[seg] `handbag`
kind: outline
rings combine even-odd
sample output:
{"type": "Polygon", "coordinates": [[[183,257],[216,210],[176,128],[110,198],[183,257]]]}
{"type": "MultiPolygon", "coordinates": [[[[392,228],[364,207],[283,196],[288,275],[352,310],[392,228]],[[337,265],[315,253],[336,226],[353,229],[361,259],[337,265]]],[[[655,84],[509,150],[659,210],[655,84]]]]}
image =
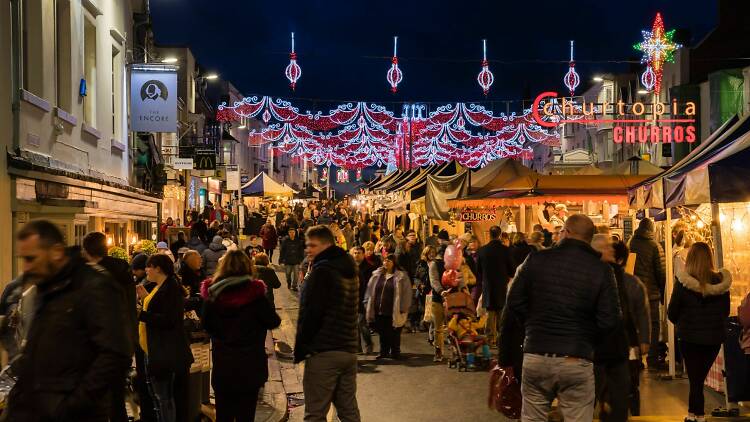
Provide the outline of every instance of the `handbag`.
{"type": "Polygon", "coordinates": [[[490,372],[490,383],[488,405],[491,409],[494,409],[505,416],[512,419],[519,419],[521,415],[522,399],[519,380],[515,377],[513,367],[504,367],[494,362],[493,368],[490,372]]]}
{"type": "Polygon", "coordinates": [[[425,297],[425,309],[423,319],[424,322],[428,323],[432,322],[433,318],[432,311],[432,296],[433,295],[429,294],[425,297]]]}

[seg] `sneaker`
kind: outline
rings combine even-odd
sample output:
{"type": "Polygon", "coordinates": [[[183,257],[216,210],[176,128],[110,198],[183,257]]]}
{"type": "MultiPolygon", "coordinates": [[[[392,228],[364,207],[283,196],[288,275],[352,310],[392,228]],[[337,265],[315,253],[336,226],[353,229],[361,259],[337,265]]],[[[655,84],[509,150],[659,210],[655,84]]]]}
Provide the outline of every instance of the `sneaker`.
{"type": "Polygon", "coordinates": [[[436,352],[434,356],[433,361],[434,362],[438,363],[443,361],[443,357],[441,352],[436,352]]]}

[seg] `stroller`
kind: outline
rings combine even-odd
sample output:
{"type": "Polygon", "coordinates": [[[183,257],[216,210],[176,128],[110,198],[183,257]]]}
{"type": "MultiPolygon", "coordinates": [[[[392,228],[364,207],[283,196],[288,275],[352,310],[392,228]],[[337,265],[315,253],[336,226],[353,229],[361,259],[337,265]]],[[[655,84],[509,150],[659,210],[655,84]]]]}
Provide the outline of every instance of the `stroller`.
{"type": "Polygon", "coordinates": [[[483,332],[486,318],[477,319],[475,307],[472,298],[466,291],[453,288],[446,296],[444,301],[446,320],[448,320],[447,331],[451,355],[448,361],[450,368],[456,368],[460,371],[485,370],[489,368],[490,362],[490,352],[484,336],[480,335],[479,330],[483,332]]]}

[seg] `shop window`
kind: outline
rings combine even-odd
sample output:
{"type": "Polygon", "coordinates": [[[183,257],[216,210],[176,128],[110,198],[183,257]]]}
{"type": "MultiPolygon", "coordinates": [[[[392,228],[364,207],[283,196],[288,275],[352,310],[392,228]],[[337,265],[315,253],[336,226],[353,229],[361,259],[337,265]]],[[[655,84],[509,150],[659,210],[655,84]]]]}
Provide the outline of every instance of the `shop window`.
{"type": "Polygon", "coordinates": [[[113,45],[112,48],[111,73],[112,92],[111,96],[112,126],[112,138],[118,141],[122,141],[121,137],[122,133],[122,107],[123,85],[123,70],[122,55],[119,49],[113,45]]]}
{"type": "Polygon", "coordinates": [[[88,231],[88,225],[84,223],[80,224],[75,224],[74,229],[75,245],[81,246],[83,244],[83,240],[88,231]]]}
{"type": "Polygon", "coordinates": [[[55,34],[56,98],[56,103],[58,107],[68,112],[72,112],[71,97],[72,97],[71,50],[71,21],[70,0],[56,0],[55,5],[55,34]]]}
{"type": "Polygon", "coordinates": [[[43,86],[43,50],[43,0],[22,0],[21,14],[22,26],[21,32],[22,42],[22,88],[40,97],[44,97],[43,86]]]}
{"type": "Polygon", "coordinates": [[[96,126],[96,101],[97,83],[96,79],[97,71],[97,31],[95,18],[91,17],[88,13],[84,12],[84,41],[83,46],[84,76],[86,83],[86,95],[83,99],[84,117],[84,122],[91,126],[96,126]]]}

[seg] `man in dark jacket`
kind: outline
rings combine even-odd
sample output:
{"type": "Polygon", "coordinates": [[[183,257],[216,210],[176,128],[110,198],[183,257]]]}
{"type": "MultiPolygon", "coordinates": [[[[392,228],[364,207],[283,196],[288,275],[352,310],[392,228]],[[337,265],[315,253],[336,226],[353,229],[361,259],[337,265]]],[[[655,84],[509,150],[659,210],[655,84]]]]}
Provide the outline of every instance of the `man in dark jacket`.
{"type": "Polygon", "coordinates": [[[355,262],[344,250],[336,246],[334,237],[330,229],[324,226],[315,226],[307,230],[306,237],[307,252],[312,261],[312,267],[302,287],[294,355],[295,362],[305,361],[303,388],[305,396],[305,421],[316,422],[325,422],[331,403],[335,403],[338,417],[343,422],[360,422],[360,417],[356,397],[356,391],[358,319],[357,304],[359,296],[358,276],[355,262]]]}
{"type": "Polygon", "coordinates": [[[282,237],[279,259],[279,264],[283,264],[286,277],[287,287],[291,290],[296,291],[298,287],[298,280],[299,266],[304,258],[304,240],[297,235],[297,229],[291,226],[288,230],[288,236],[282,237]]]}
{"type": "Polygon", "coordinates": [[[646,218],[641,221],[630,242],[630,251],[636,254],[634,273],[646,286],[648,294],[651,323],[651,342],[647,358],[648,368],[656,368],[658,361],[658,348],[660,333],[660,305],[663,301],[666,278],[664,250],[654,239],[654,224],[651,219],[646,218]]]}
{"type": "Polygon", "coordinates": [[[531,254],[519,268],[510,287],[507,305],[525,329],[522,393],[523,399],[522,420],[546,420],[551,401],[557,396],[564,420],[589,421],[593,419],[595,391],[593,367],[594,347],[595,341],[615,328],[621,316],[614,276],[610,266],[600,261],[600,255],[589,246],[596,228],[593,222],[585,215],[577,214],[568,218],[562,231],[563,239],[557,247],[531,254]]]}
{"type": "Polygon", "coordinates": [[[18,254],[23,263],[24,277],[36,287],[36,308],[21,357],[14,362],[13,371],[19,378],[9,395],[8,406],[3,415],[5,420],[17,422],[50,420],[59,421],[108,421],[109,399],[108,392],[115,383],[120,383],[129,364],[132,350],[118,288],[101,267],[89,265],[75,250],[66,250],[62,233],[49,221],[37,220],[25,225],[17,234],[18,254]]]}
{"type": "Polygon", "coordinates": [[[356,246],[350,249],[350,254],[353,258],[357,266],[359,278],[359,298],[358,303],[359,321],[359,329],[360,333],[358,350],[368,354],[372,353],[373,345],[369,327],[366,319],[365,302],[364,302],[368,284],[373,272],[381,266],[380,261],[375,255],[371,255],[371,259],[366,259],[365,254],[365,249],[361,246],[356,246]],[[360,343],[363,339],[365,343],[365,347],[363,350],[360,343]]]}
{"type": "MultiPolygon", "coordinates": [[[[115,281],[121,296],[122,306],[127,325],[130,343],[135,346],[137,339],[137,317],[135,285],[130,267],[127,261],[107,255],[106,234],[99,232],[91,232],[84,237],[82,246],[85,256],[91,264],[97,264],[106,270],[113,281],[115,281]]],[[[127,422],[128,418],[125,406],[125,386],[126,372],[122,372],[122,379],[111,387],[111,397],[110,420],[113,422],[118,421],[127,422]]]]}
{"type": "Polygon", "coordinates": [[[503,244],[500,239],[502,231],[499,226],[492,226],[489,231],[490,241],[478,250],[476,261],[478,283],[481,283],[482,289],[483,307],[487,308],[488,314],[486,325],[486,334],[488,342],[493,348],[496,343],[499,322],[506,299],[507,285],[515,270],[509,248],[503,244]]]}

